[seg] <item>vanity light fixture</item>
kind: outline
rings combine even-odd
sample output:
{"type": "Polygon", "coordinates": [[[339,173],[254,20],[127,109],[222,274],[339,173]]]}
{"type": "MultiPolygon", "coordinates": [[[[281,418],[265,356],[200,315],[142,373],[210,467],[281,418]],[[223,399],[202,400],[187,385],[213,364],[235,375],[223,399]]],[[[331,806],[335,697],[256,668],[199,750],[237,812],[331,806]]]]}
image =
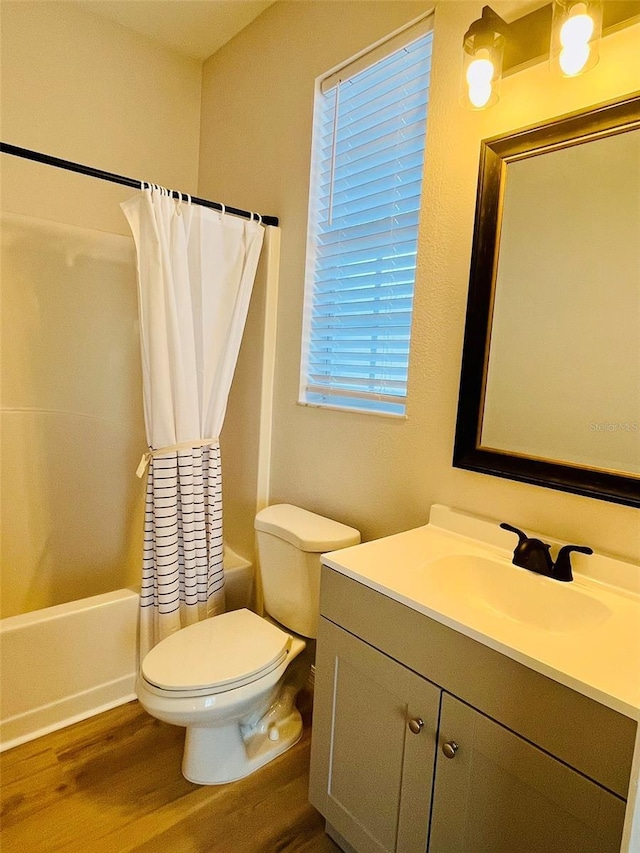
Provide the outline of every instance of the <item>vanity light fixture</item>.
{"type": "Polygon", "coordinates": [[[554,0],[520,18],[508,23],[488,6],[483,7],[482,16],[471,24],[463,39],[463,69],[461,85],[461,101],[465,107],[476,110],[487,108],[498,101],[500,79],[548,59],[553,70],[566,77],[577,76],[597,64],[600,38],[640,20],[640,0],[606,0],[554,0]]]}
{"type": "Polygon", "coordinates": [[[598,0],[554,0],[550,52],[550,62],[552,70],[558,70],[564,76],[570,77],[579,75],[590,69],[597,63],[599,56],[599,45],[602,29],[603,3],[598,0]]]}
{"type": "Polygon", "coordinates": [[[463,45],[463,67],[461,93],[460,94],[463,105],[473,109],[485,109],[499,100],[499,87],[502,75],[502,69],[506,24],[490,7],[485,6],[482,11],[482,17],[473,23],[465,35],[463,45]]]}

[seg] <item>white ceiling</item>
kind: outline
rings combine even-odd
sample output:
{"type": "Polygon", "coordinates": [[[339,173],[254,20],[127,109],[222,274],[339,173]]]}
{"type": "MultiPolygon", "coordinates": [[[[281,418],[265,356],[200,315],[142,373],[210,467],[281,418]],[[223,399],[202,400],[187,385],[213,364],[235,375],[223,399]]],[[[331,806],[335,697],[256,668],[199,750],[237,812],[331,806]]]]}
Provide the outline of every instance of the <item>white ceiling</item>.
{"type": "Polygon", "coordinates": [[[275,0],[76,0],[86,9],[144,35],[176,51],[198,60],[204,60],[215,52],[272,4],[275,0]]]}

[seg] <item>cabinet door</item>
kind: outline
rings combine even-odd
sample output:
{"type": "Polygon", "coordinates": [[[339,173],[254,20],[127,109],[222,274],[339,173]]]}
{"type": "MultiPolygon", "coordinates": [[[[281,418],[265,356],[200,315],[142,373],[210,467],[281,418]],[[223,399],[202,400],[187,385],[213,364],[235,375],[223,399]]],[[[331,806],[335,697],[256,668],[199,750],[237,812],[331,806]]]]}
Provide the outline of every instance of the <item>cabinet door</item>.
{"type": "MultiPolygon", "coordinates": [[[[429,853],[585,853],[619,853],[625,809],[624,801],[485,716],[445,693],[443,694],[429,853]],[[447,758],[441,747],[454,741],[458,746],[453,758],[447,758]]],[[[584,736],[598,737],[597,731],[584,736]]]]}
{"type": "Polygon", "coordinates": [[[333,827],[359,853],[425,853],[427,841],[440,693],[439,689],[381,653],[321,617],[318,640],[311,765],[310,800],[333,827]],[[424,721],[418,732],[413,734],[409,726],[411,720],[424,721]]]}

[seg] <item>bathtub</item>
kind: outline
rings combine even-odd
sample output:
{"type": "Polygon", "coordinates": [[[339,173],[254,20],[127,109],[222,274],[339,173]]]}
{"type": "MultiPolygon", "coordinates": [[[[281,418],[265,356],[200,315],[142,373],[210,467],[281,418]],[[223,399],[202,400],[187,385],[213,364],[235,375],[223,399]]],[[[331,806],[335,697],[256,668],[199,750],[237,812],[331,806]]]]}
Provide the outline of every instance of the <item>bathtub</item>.
{"type": "MultiPolygon", "coordinates": [[[[138,594],[130,590],[122,589],[24,614],[0,620],[0,647],[2,688],[0,700],[0,751],[7,749],[134,699],[134,688],[137,666],[137,644],[138,594]]],[[[228,610],[251,606],[253,592],[253,565],[230,549],[224,548],[225,586],[228,610]]]]}

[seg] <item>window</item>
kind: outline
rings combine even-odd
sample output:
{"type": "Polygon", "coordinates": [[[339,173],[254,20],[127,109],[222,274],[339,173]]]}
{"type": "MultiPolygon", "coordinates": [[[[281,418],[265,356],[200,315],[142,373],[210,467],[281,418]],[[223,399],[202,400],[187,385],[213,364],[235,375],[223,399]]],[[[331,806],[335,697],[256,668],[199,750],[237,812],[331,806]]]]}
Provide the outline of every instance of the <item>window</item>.
{"type": "Polygon", "coordinates": [[[322,81],[316,99],[309,224],[300,403],[398,415],[405,414],[409,352],[432,43],[430,22],[420,22],[322,81]]]}

